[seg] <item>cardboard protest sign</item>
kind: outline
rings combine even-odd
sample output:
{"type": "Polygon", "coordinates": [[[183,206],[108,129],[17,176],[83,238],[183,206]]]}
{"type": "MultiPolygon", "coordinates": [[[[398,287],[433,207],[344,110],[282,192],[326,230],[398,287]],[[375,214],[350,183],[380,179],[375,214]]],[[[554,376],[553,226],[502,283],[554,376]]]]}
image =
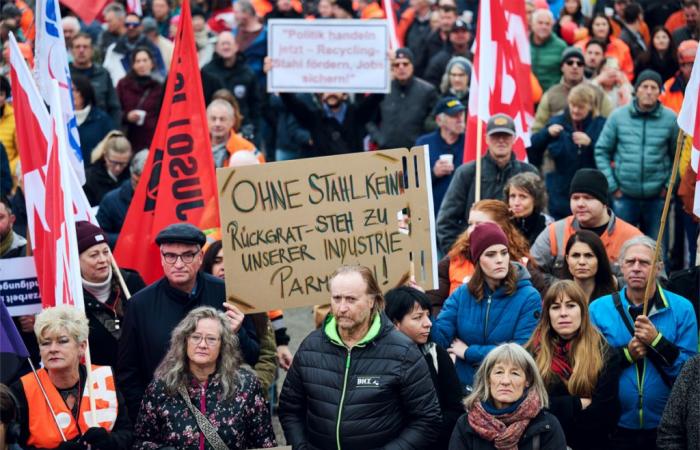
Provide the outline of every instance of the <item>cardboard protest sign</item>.
{"type": "Polygon", "coordinates": [[[328,279],[336,268],[345,264],[361,264],[372,269],[383,290],[395,287],[408,274],[413,260],[416,282],[428,290],[437,287],[436,245],[434,238],[434,222],[428,149],[424,147],[358,153],[217,170],[224,256],[227,298],[247,313],[330,302],[328,279]]]}
{"type": "Polygon", "coordinates": [[[389,46],[389,37],[386,21],[380,20],[325,20],[301,21],[294,19],[273,19],[268,22],[268,54],[271,60],[272,68],[267,75],[267,92],[337,92],[388,93],[390,88],[389,62],[386,57],[389,46]]]}
{"type": "Polygon", "coordinates": [[[34,257],[24,257],[0,259],[0,299],[6,306],[11,316],[29,315],[41,312],[42,306],[35,266],[34,257]]]}

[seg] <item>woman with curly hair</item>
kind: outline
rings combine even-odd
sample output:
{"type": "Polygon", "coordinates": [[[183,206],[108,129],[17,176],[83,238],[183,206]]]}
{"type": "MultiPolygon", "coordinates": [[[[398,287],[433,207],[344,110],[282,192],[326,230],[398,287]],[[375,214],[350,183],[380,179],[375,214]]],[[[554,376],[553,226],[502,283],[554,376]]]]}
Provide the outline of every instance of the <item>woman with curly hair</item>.
{"type": "Polygon", "coordinates": [[[249,449],[275,447],[276,443],[269,412],[258,380],[254,374],[241,368],[241,359],[237,336],[231,331],[226,315],[210,307],[200,307],[191,311],[172,332],[170,349],[156,370],[153,380],[146,390],[136,425],[136,442],[133,449],[169,448],[190,449],[211,448],[249,449]]]}
{"type": "Polygon", "coordinates": [[[621,367],[618,353],[609,348],[605,339],[592,323],[589,316],[586,295],[572,280],[557,281],[545,294],[540,322],[526,346],[535,359],[539,372],[543,379],[549,395],[550,411],[557,417],[565,432],[567,445],[574,450],[601,449],[609,448],[608,436],[615,428],[619,418],[618,385],[621,367]]]}

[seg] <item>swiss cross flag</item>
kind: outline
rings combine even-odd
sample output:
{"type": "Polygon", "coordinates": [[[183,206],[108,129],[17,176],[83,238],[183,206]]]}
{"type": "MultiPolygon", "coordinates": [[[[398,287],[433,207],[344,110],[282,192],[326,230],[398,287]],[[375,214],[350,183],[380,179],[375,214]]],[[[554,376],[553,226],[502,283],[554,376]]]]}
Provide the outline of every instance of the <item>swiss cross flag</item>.
{"type": "MultiPolygon", "coordinates": [[[[516,157],[520,160],[526,160],[525,148],[530,145],[529,128],[534,116],[530,80],[530,53],[524,2],[493,0],[482,0],[480,4],[478,25],[474,53],[474,66],[471,79],[466,135],[463,162],[476,160],[478,119],[480,119],[485,132],[486,123],[492,115],[499,113],[507,114],[515,120],[517,138],[514,147],[516,157]]],[[[482,155],[486,149],[485,138],[478,154],[482,155]]]]}

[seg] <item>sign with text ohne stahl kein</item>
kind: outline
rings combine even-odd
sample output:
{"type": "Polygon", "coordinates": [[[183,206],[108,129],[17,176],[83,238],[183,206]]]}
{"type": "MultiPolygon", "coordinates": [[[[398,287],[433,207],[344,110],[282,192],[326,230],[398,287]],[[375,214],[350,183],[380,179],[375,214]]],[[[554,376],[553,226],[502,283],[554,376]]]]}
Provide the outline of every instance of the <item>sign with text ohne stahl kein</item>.
{"type": "Polygon", "coordinates": [[[276,19],[268,21],[268,54],[271,60],[272,67],[267,76],[267,92],[329,92],[388,93],[390,88],[390,75],[387,54],[389,38],[386,20],[318,20],[310,21],[283,19],[276,19]]]}
{"type": "Polygon", "coordinates": [[[437,267],[430,171],[427,146],[413,148],[349,154],[217,170],[224,257],[227,299],[247,312],[329,303],[330,299],[328,280],[335,269],[344,264],[360,264],[371,268],[383,291],[395,286],[410,273],[412,260],[416,280],[425,290],[437,287],[437,267]]]}

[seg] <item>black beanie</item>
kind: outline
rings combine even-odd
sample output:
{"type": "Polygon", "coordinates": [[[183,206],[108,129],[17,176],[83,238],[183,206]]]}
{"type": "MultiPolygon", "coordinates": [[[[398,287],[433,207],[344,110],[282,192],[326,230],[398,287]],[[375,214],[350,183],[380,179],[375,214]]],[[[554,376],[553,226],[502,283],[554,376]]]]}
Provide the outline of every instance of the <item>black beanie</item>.
{"type": "Polygon", "coordinates": [[[651,69],[646,69],[639,74],[634,86],[635,92],[641,84],[641,83],[645,81],[650,80],[654,81],[658,86],[660,91],[663,87],[663,81],[660,75],[655,71],[651,69]]]}
{"type": "Polygon", "coordinates": [[[95,245],[103,243],[107,244],[107,237],[104,231],[99,227],[87,221],[76,221],[76,229],[78,249],[78,254],[82,253],[95,245]]]}
{"type": "Polygon", "coordinates": [[[588,194],[597,199],[605,205],[608,205],[608,182],[604,174],[600,171],[596,169],[591,169],[585,168],[577,171],[574,176],[571,182],[569,196],[573,195],[575,193],[583,193],[588,194]]]}

